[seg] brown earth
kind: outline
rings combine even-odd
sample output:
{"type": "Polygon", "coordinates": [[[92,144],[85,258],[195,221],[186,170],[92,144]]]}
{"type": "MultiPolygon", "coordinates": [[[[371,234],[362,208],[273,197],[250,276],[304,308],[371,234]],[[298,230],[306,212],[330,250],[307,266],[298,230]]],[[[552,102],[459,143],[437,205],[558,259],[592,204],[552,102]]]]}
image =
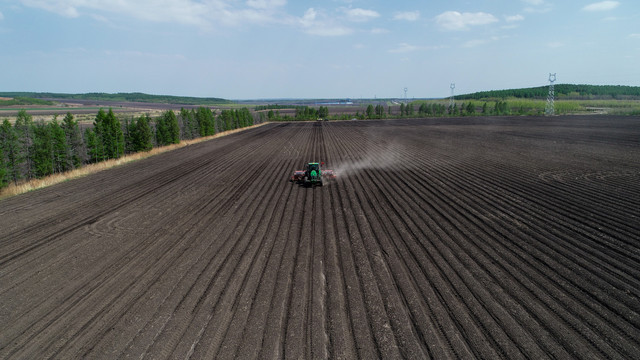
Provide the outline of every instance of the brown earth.
{"type": "Polygon", "coordinates": [[[0,358],[277,358],[571,358],[637,359],[640,345],[640,117],[571,117],[543,118],[484,118],[272,124],[185,148],[0,202],[0,358]],[[287,182],[291,172],[311,160],[322,161],[338,172],[338,179],[324,187],[306,188],[287,182]]]}

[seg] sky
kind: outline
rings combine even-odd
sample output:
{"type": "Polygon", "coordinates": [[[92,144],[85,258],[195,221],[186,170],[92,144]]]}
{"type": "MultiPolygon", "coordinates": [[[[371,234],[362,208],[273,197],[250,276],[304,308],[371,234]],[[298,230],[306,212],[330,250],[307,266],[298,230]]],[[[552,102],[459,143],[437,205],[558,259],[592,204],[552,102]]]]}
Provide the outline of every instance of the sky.
{"type": "Polygon", "coordinates": [[[0,0],[0,91],[25,91],[75,93],[98,92],[141,92],[152,94],[240,99],[314,98],[404,98],[420,98],[448,97],[455,82],[455,94],[548,85],[550,73],[556,73],[556,83],[640,86],[640,0],[605,1],[551,0],[422,0],[322,0],[0,0]]]}

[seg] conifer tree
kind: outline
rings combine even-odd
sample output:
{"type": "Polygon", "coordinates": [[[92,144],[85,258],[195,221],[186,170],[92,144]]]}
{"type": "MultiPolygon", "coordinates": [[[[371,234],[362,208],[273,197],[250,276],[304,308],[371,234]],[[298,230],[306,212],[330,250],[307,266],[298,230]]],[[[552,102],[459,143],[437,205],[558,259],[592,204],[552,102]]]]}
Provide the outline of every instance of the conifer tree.
{"type": "Polygon", "coordinates": [[[366,114],[367,118],[373,118],[374,110],[374,109],[373,105],[369,104],[366,109],[366,114]]]}
{"type": "Polygon", "coordinates": [[[46,125],[43,121],[41,121],[31,126],[33,127],[33,142],[31,154],[31,161],[33,165],[36,178],[37,177],[43,177],[53,173],[53,143],[52,141],[50,127],[46,125]]]}
{"type": "MultiPolygon", "coordinates": [[[[242,127],[245,127],[253,125],[254,121],[254,119],[251,113],[248,108],[242,108],[239,112],[241,119],[242,127]]],[[[318,116],[320,116],[319,113],[318,111],[318,116]]]]}
{"type": "Polygon", "coordinates": [[[177,118],[173,110],[167,110],[163,115],[166,128],[166,135],[165,140],[167,144],[178,144],[180,141],[180,129],[177,118]]]}
{"type": "Polygon", "coordinates": [[[471,115],[475,114],[475,105],[474,103],[470,101],[467,105],[466,108],[466,112],[471,115]]]}
{"type": "Polygon", "coordinates": [[[85,137],[88,159],[89,163],[95,163],[104,160],[103,150],[103,146],[99,136],[93,129],[87,128],[85,131],[85,137]]]}
{"type": "Polygon", "coordinates": [[[9,181],[13,181],[15,185],[21,177],[21,166],[24,158],[20,156],[21,147],[20,142],[15,129],[7,119],[5,119],[0,127],[0,146],[4,150],[5,165],[7,173],[5,174],[9,181]]]}
{"type": "Polygon", "coordinates": [[[164,146],[168,144],[168,129],[165,121],[165,117],[161,116],[155,120],[155,132],[156,144],[159,146],[164,146]]]}
{"type": "Polygon", "coordinates": [[[109,143],[112,142],[108,139],[109,135],[106,130],[106,114],[102,108],[98,112],[94,121],[93,135],[94,135],[90,144],[88,137],[87,139],[87,149],[91,148],[91,154],[94,155],[99,156],[99,158],[94,158],[90,154],[91,162],[97,162],[102,161],[106,159],[105,143],[109,143]],[[95,139],[95,143],[93,142],[95,139]]]}
{"type": "Polygon", "coordinates": [[[128,118],[125,118],[124,123],[124,128],[125,150],[125,154],[135,153],[134,144],[134,139],[136,128],[135,130],[136,124],[136,120],[132,117],[130,121],[128,118]]]}
{"type": "Polygon", "coordinates": [[[52,143],[52,148],[53,172],[63,172],[73,168],[72,159],[68,157],[68,146],[64,130],[58,123],[56,117],[52,122],[48,124],[52,143]]]}
{"type": "Polygon", "coordinates": [[[220,113],[221,122],[223,129],[221,130],[225,131],[232,130],[234,127],[234,115],[232,110],[222,110],[221,115],[220,113]]]}
{"type": "Polygon", "coordinates": [[[111,108],[110,108],[107,114],[104,130],[110,135],[106,138],[110,141],[104,144],[107,158],[118,158],[124,155],[124,134],[122,130],[122,125],[111,108]]]}
{"type": "MultiPolygon", "coordinates": [[[[110,140],[108,139],[109,135],[106,130],[106,112],[101,108],[97,114],[94,122],[93,135],[96,135],[90,140],[95,140],[95,144],[96,145],[92,144],[92,148],[94,149],[93,154],[99,156],[99,158],[95,158],[92,162],[96,162],[103,161],[107,159],[107,151],[105,148],[105,143],[110,143],[110,140]]],[[[88,145],[89,143],[89,139],[86,139],[88,145]]]]}
{"type": "Polygon", "coordinates": [[[148,151],[152,149],[152,141],[153,133],[150,124],[151,119],[148,114],[140,117],[135,123],[134,140],[133,139],[134,147],[135,152],[148,151]]]}
{"type": "Polygon", "coordinates": [[[237,109],[233,112],[234,118],[234,129],[237,129],[242,127],[242,118],[239,111],[237,109]]]}
{"type": "Polygon", "coordinates": [[[191,109],[189,112],[189,118],[191,129],[193,139],[194,138],[198,137],[200,133],[200,130],[197,118],[197,114],[195,109],[191,109]]]}
{"type": "Polygon", "coordinates": [[[4,147],[0,146],[0,189],[4,188],[8,183],[7,174],[7,169],[4,154],[3,148],[4,147]]]}
{"type": "Polygon", "coordinates": [[[192,117],[191,112],[183,108],[181,108],[180,113],[180,117],[182,125],[182,131],[184,140],[185,139],[192,139],[194,138],[194,134],[192,122],[192,117]]]}
{"type": "Polygon", "coordinates": [[[321,118],[327,118],[329,115],[329,111],[328,107],[326,107],[320,106],[319,110],[318,111],[318,116],[321,118]]]}
{"type": "Polygon", "coordinates": [[[214,115],[210,109],[205,107],[199,107],[196,113],[196,117],[199,129],[200,136],[207,136],[214,135],[215,133],[214,115]]]}
{"type": "Polygon", "coordinates": [[[100,109],[94,121],[94,131],[101,146],[102,147],[101,152],[103,159],[113,159],[118,158],[124,154],[124,134],[122,130],[120,121],[117,118],[111,108],[106,114],[103,109],[100,109]]]}
{"type": "Polygon", "coordinates": [[[73,115],[68,111],[63,120],[61,126],[65,134],[67,145],[67,162],[71,164],[71,168],[78,168],[82,165],[84,158],[84,149],[82,137],[77,120],[75,120],[73,115]]]}
{"type": "Polygon", "coordinates": [[[19,111],[14,126],[18,140],[20,145],[20,149],[17,155],[20,160],[25,159],[17,163],[21,164],[22,170],[21,172],[26,175],[27,179],[30,179],[34,177],[34,166],[32,161],[33,157],[32,151],[33,149],[34,136],[33,131],[33,120],[31,115],[27,114],[24,109],[19,111]]]}

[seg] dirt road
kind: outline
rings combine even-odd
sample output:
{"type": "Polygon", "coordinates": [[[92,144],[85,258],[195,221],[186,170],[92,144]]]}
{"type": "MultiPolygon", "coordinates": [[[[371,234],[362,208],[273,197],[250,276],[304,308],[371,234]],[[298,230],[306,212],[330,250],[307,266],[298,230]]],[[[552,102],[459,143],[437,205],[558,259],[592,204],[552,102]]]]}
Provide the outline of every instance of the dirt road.
{"type": "Polygon", "coordinates": [[[178,150],[0,202],[0,358],[347,358],[598,358],[627,359],[640,355],[640,118],[589,117],[484,118],[272,124],[178,150]],[[306,161],[322,161],[338,172],[338,179],[324,187],[306,188],[287,182],[288,176],[306,161]]]}

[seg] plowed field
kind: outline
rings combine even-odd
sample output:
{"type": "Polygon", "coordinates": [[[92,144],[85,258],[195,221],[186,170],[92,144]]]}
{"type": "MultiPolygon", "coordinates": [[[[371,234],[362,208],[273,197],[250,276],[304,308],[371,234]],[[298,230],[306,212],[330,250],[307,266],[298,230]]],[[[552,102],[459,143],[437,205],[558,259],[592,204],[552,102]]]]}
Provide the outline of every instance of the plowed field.
{"type": "Polygon", "coordinates": [[[271,124],[164,154],[87,177],[0,201],[0,358],[34,359],[53,358],[384,358],[638,358],[640,346],[640,118],[591,117],[487,118],[271,124]],[[338,173],[338,179],[323,187],[306,188],[287,182],[289,175],[306,161],[323,161],[338,173]]]}

